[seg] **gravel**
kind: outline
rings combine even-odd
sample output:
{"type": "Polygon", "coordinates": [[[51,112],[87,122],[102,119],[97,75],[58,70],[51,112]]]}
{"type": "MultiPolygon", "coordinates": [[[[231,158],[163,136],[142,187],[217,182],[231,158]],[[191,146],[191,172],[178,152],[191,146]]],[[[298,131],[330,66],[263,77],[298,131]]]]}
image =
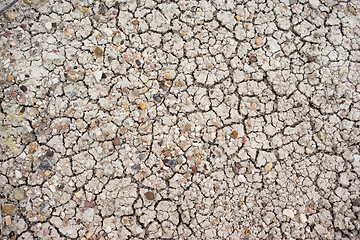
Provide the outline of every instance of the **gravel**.
{"type": "MultiPolygon", "coordinates": [[[[33,0],[19,1],[1,14],[0,53],[0,137],[1,239],[292,239],[358,239],[360,235],[359,208],[360,144],[359,26],[359,2],[353,1],[208,1],[107,1],[33,0]]],[[[0,9],[12,1],[7,0],[0,3],[0,9]]]]}

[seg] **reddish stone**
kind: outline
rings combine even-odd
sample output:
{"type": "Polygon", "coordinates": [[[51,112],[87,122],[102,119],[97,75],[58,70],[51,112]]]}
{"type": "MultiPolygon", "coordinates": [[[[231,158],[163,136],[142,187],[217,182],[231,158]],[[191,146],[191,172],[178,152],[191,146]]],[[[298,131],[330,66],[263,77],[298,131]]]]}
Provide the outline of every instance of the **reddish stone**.
{"type": "Polygon", "coordinates": [[[233,131],[231,134],[231,136],[234,140],[235,139],[238,137],[238,132],[237,131],[233,131]]]}
{"type": "Polygon", "coordinates": [[[257,61],[257,57],[254,55],[253,55],[249,58],[250,62],[255,63],[257,61]]]}
{"type": "Polygon", "coordinates": [[[145,192],[145,197],[149,200],[154,200],[155,197],[153,192],[147,192],[146,194],[145,192]]]}
{"type": "Polygon", "coordinates": [[[87,208],[91,208],[95,206],[95,203],[94,202],[86,201],[85,200],[84,206],[87,208]]]}
{"type": "Polygon", "coordinates": [[[115,137],[113,141],[114,146],[117,146],[121,144],[119,143],[121,143],[119,138],[115,137]]]}
{"type": "Polygon", "coordinates": [[[167,151],[166,151],[162,154],[166,157],[171,157],[171,153],[167,151]]]}

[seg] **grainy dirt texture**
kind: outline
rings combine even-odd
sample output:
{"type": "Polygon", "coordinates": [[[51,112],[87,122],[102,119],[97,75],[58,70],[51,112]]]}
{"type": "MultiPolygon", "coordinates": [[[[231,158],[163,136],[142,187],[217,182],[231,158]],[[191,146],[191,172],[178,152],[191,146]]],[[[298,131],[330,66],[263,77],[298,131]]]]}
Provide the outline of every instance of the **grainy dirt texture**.
{"type": "MultiPolygon", "coordinates": [[[[0,181],[1,239],[104,239],[360,239],[360,45],[360,1],[314,0],[269,0],[243,1],[219,0],[203,1],[103,0],[23,0],[6,10],[0,17],[0,181]]],[[[1,3],[1,8],[12,2],[8,0],[1,3]]]]}

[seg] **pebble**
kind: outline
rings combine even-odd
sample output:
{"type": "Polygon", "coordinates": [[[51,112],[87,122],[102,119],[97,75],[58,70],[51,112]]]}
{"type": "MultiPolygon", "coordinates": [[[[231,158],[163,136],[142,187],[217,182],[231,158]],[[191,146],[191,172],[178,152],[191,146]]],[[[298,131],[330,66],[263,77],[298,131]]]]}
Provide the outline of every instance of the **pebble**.
{"type": "Polygon", "coordinates": [[[357,10],[352,6],[348,6],[348,8],[349,12],[350,12],[355,15],[357,14],[357,10]]]}
{"type": "Polygon", "coordinates": [[[27,87],[23,85],[19,88],[24,92],[28,91],[27,90],[27,87]]]}
{"type": "Polygon", "coordinates": [[[15,233],[13,232],[15,231],[11,231],[9,234],[9,236],[10,240],[16,240],[16,236],[17,237],[15,233]]]}
{"type": "Polygon", "coordinates": [[[148,200],[154,200],[155,197],[153,192],[147,192],[146,191],[145,196],[148,200]]]}
{"type": "Polygon", "coordinates": [[[268,172],[272,169],[273,165],[272,162],[268,162],[265,166],[265,171],[268,172]]]}
{"type": "Polygon", "coordinates": [[[171,153],[169,151],[165,151],[164,153],[163,151],[163,155],[166,157],[171,157],[171,153]]]}
{"type": "Polygon", "coordinates": [[[14,20],[15,18],[15,13],[13,12],[8,12],[8,14],[7,15],[9,19],[14,20]]]}
{"type": "Polygon", "coordinates": [[[11,204],[3,204],[2,207],[2,213],[8,215],[9,215],[14,211],[15,207],[15,205],[11,204]]]}
{"type": "Polygon", "coordinates": [[[160,102],[162,99],[159,94],[154,94],[153,97],[155,101],[160,102]]]}
{"type": "Polygon", "coordinates": [[[72,69],[71,69],[67,72],[66,76],[67,80],[74,81],[75,81],[79,79],[80,79],[81,75],[80,73],[72,69]]]}
{"type": "Polygon", "coordinates": [[[31,153],[35,151],[36,147],[36,142],[31,142],[29,145],[29,152],[31,153]]]}
{"type": "Polygon", "coordinates": [[[315,57],[309,56],[307,56],[308,63],[309,62],[314,62],[316,60],[315,57]]]}
{"type": "Polygon", "coordinates": [[[94,53],[97,57],[101,57],[103,54],[103,50],[98,46],[97,45],[94,49],[94,53]]]}
{"type": "Polygon", "coordinates": [[[16,188],[14,192],[14,196],[16,200],[23,200],[25,196],[25,193],[23,189],[17,188],[16,188]]]}
{"type": "Polygon", "coordinates": [[[345,141],[349,140],[350,136],[349,134],[344,133],[341,135],[342,137],[345,141]]]}
{"type": "Polygon", "coordinates": [[[91,208],[95,206],[95,203],[93,202],[87,201],[86,200],[84,204],[85,208],[91,208]]]}
{"type": "Polygon", "coordinates": [[[10,82],[12,81],[13,77],[10,75],[7,76],[7,81],[10,82]]]}
{"type": "Polygon", "coordinates": [[[180,165],[176,165],[174,168],[174,171],[177,172],[179,171],[181,166],[180,165]]]}
{"type": "Polygon", "coordinates": [[[186,124],[185,127],[185,129],[189,131],[190,129],[191,131],[191,125],[190,124],[186,124]]]}
{"type": "Polygon", "coordinates": [[[46,156],[51,157],[54,155],[54,151],[50,150],[49,150],[46,152],[46,156]]]}
{"type": "Polygon", "coordinates": [[[132,23],[133,25],[137,25],[139,22],[139,20],[137,19],[133,20],[132,23]]]}
{"type": "Polygon", "coordinates": [[[299,218],[301,223],[306,223],[307,222],[307,218],[306,218],[305,214],[300,214],[299,218]]]}
{"type": "Polygon", "coordinates": [[[191,169],[193,174],[196,174],[197,172],[197,167],[196,166],[192,166],[191,169]]]}
{"type": "Polygon", "coordinates": [[[311,208],[309,208],[306,210],[310,213],[314,213],[316,211],[311,208]]]}
{"type": "Polygon", "coordinates": [[[146,110],[147,106],[146,104],[142,102],[142,103],[139,104],[139,107],[144,110],[145,108],[146,110]]]}
{"type": "Polygon", "coordinates": [[[256,40],[256,44],[259,46],[261,46],[263,43],[262,38],[258,37],[256,40]]]}
{"type": "Polygon", "coordinates": [[[77,92],[76,91],[72,91],[70,94],[70,97],[73,97],[77,95],[77,92]]]}
{"type": "Polygon", "coordinates": [[[249,60],[251,63],[255,63],[257,61],[257,57],[254,55],[252,55],[249,59],[249,60]]]}
{"type": "Polygon", "coordinates": [[[5,216],[4,218],[6,226],[12,225],[11,224],[11,217],[9,216],[5,216]]]}
{"type": "Polygon", "coordinates": [[[76,192],[73,194],[79,199],[83,198],[82,197],[82,195],[80,191],[76,192]]]}
{"type": "Polygon", "coordinates": [[[115,137],[113,141],[114,146],[117,146],[121,144],[119,143],[121,143],[119,138],[115,137]]]}
{"type": "Polygon", "coordinates": [[[357,198],[353,200],[353,205],[359,207],[360,207],[360,197],[357,197],[357,198]]]}
{"type": "Polygon", "coordinates": [[[52,164],[49,157],[45,157],[41,163],[40,162],[39,168],[42,170],[51,170],[52,168],[52,164]]]}
{"type": "Polygon", "coordinates": [[[289,218],[292,218],[290,219],[294,218],[294,214],[293,210],[289,209],[284,209],[283,212],[283,214],[289,218]]]}
{"type": "Polygon", "coordinates": [[[131,168],[136,170],[140,170],[141,168],[140,164],[134,164],[131,168]]]}
{"type": "Polygon", "coordinates": [[[237,131],[233,131],[231,134],[231,138],[236,139],[238,136],[238,132],[237,131]]]}
{"type": "Polygon", "coordinates": [[[252,102],[251,105],[251,109],[254,110],[256,109],[257,104],[254,102],[252,102]]]}
{"type": "Polygon", "coordinates": [[[207,62],[206,65],[207,69],[209,70],[213,69],[214,66],[209,62],[207,62]]]}
{"type": "Polygon", "coordinates": [[[170,73],[166,73],[164,77],[167,79],[171,79],[171,74],[170,73]]]}
{"type": "Polygon", "coordinates": [[[168,166],[170,167],[174,167],[178,164],[177,160],[171,160],[168,162],[168,166]]]}

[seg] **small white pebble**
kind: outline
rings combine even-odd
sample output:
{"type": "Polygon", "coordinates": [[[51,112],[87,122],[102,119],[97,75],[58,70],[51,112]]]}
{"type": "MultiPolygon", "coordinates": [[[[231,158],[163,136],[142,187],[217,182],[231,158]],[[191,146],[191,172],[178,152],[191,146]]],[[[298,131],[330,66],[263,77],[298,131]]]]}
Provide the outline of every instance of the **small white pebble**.
{"type": "Polygon", "coordinates": [[[294,219],[294,214],[293,210],[289,209],[284,209],[283,212],[284,215],[292,219],[293,217],[294,219]]]}

